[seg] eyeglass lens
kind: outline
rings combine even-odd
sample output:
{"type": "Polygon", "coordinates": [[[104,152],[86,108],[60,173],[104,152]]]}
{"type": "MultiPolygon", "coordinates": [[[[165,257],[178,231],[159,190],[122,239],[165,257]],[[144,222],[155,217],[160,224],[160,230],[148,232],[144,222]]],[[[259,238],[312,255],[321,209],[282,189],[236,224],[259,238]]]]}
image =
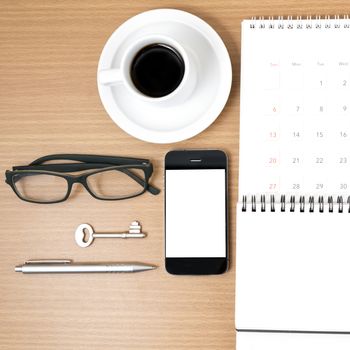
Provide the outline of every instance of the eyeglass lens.
{"type": "Polygon", "coordinates": [[[145,175],[143,169],[133,168],[125,168],[121,169],[114,169],[96,173],[87,177],[87,183],[90,190],[98,197],[102,199],[114,199],[132,196],[139,194],[144,190],[145,184],[145,175]]]}
{"type": "Polygon", "coordinates": [[[46,174],[32,174],[18,174],[13,177],[13,181],[17,191],[20,196],[25,199],[34,201],[45,202],[50,202],[62,200],[66,196],[68,189],[68,185],[67,181],[63,178],[58,176],[46,174]]]}

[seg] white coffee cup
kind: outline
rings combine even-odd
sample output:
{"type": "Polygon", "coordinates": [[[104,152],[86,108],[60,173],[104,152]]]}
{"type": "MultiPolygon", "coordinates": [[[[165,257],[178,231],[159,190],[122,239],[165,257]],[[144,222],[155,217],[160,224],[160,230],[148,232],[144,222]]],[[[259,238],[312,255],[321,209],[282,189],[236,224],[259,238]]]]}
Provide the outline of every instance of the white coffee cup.
{"type": "Polygon", "coordinates": [[[167,36],[161,35],[149,35],[141,38],[128,46],[122,56],[120,63],[120,67],[112,67],[109,69],[103,69],[98,72],[98,83],[104,85],[111,85],[122,84],[136,97],[147,102],[161,106],[168,106],[184,102],[191,94],[196,84],[197,78],[196,65],[192,56],[179,42],[167,36]],[[182,80],[175,90],[167,95],[160,97],[151,97],[144,94],[137,89],[134,84],[130,75],[131,66],[134,58],[140,50],[152,44],[163,44],[175,49],[182,58],[184,65],[184,72],[182,80]]]}

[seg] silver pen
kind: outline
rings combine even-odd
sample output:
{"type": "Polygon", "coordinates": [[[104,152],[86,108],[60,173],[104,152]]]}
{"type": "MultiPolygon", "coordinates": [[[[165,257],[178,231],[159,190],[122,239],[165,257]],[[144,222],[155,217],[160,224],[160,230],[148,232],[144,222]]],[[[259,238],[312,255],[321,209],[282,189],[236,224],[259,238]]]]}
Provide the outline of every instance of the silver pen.
{"type": "Polygon", "coordinates": [[[48,260],[30,260],[21,265],[15,267],[15,271],[25,273],[31,274],[42,273],[106,273],[110,272],[121,273],[129,273],[138,272],[156,269],[157,267],[152,265],[132,263],[129,264],[123,263],[73,263],[72,260],[65,259],[63,260],[57,260],[52,259],[48,260]]]}

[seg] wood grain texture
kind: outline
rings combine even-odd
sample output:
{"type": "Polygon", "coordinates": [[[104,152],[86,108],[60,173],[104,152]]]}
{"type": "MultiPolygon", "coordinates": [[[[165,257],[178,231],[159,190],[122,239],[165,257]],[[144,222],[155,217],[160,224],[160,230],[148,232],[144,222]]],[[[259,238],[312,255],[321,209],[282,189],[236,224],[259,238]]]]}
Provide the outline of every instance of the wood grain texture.
{"type": "MultiPolygon", "coordinates": [[[[53,153],[88,153],[133,156],[149,158],[155,163],[155,173],[151,182],[162,188],[163,158],[168,150],[176,148],[219,148],[225,150],[230,157],[231,252],[234,252],[234,210],[237,193],[239,107],[240,25],[241,19],[262,15],[297,15],[346,13],[350,11],[345,1],[311,1],[281,0],[257,1],[220,0],[164,1],[106,1],[8,1],[0,0],[0,165],[2,173],[13,165],[25,164],[40,156],[53,153]],[[216,29],[228,47],[233,65],[233,84],[230,98],[223,113],[212,126],[195,138],[172,145],[155,145],[134,139],[117,127],[106,114],[100,102],[96,86],[96,69],[100,53],[107,38],[125,20],[142,11],[159,7],[183,9],[200,16],[216,29]]],[[[222,276],[198,277],[177,277],[167,274],[164,269],[163,208],[163,195],[155,197],[146,194],[138,198],[114,203],[94,200],[88,193],[77,187],[69,201],[61,204],[43,206],[26,203],[17,199],[8,186],[0,182],[1,211],[0,240],[0,349],[234,349],[234,265],[222,276]],[[28,258],[72,258],[77,261],[122,260],[135,260],[157,264],[158,270],[135,275],[46,275],[28,276],[14,273],[13,267],[28,258]],[[73,238],[74,230],[79,223],[89,222],[98,230],[124,229],[129,222],[137,217],[150,237],[139,241],[132,240],[120,242],[96,240],[88,250],[77,247],[73,238]]]]}

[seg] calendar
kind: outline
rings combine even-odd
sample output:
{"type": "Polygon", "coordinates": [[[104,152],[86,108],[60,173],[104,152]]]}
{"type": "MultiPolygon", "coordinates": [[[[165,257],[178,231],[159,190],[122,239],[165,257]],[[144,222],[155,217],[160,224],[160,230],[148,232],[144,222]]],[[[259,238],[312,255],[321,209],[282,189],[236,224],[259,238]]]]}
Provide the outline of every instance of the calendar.
{"type": "Polygon", "coordinates": [[[239,195],[236,219],[236,294],[235,317],[238,350],[341,350],[350,349],[350,101],[350,21],[348,17],[336,18],[256,19],[242,21],[241,84],[239,195]]]}
{"type": "Polygon", "coordinates": [[[244,21],[242,27],[241,105],[240,150],[240,168],[239,185],[240,195],[264,195],[268,197],[273,193],[277,201],[282,193],[287,198],[303,195],[305,198],[322,196],[331,197],[336,201],[338,196],[345,198],[350,189],[350,72],[349,21],[339,19],[315,20],[263,20],[244,21]]]}

